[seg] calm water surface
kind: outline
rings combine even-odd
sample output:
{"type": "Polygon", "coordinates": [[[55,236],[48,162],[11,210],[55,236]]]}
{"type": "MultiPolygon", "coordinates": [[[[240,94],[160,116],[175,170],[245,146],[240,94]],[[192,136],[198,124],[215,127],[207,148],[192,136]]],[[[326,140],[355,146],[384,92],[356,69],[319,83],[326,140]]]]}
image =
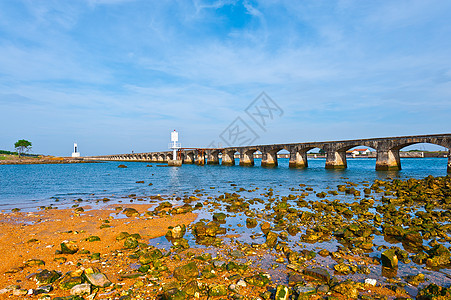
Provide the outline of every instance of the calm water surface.
{"type": "Polygon", "coordinates": [[[139,162],[111,162],[91,164],[0,165],[0,209],[23,208],[31,208],[52,203],[57,199],[59,205],[69,204],[75,199],[93,200],[105,197],[118,198],[133,193],[139,195],[182,195],[198,189],[216,188],[209,193],[230,192],[235,190],[231,183],[244,188],[256,187],[265,188],[276,188],[282,194],[289,194],[289,188],[296,187],[302,183],[319,190],[329,187],[335,188],[346,181],[361,182],[390,177],[410,178],[423,178],[429,175],[438,176],[446,176],[447,158],[425,158],[423,159],[401,159],[403,170],[395,172],[375,172],[375,159],[348,159],[348,168],[344,170],[328,170],[324,169],[325,159],[310,159],[308,169],[288,169],[288,159],[279,159],[279,166],[275,168],[260,168],[260,160],[256,159],[254,167],[226,166],[207,166],[185,165],[179,168],[171,167],[157,167],[158,163],[146,168],[149,163],[139,162]],[[118,164],[124,164],[129,168],[118,168],[118,164]],[[135,183],[142,180],[146,183],[135,183]]]}

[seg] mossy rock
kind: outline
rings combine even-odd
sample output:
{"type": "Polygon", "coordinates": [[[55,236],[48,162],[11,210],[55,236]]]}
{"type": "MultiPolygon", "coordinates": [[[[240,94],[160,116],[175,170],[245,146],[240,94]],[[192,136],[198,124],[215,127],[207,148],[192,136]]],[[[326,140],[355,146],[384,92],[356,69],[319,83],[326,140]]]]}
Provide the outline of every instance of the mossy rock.
{"type": "Polygon", "coordinates": [[[37,274],[36,275],[36,280],[38,281],[38,285],[43,285],[50,284],[57,280],[61,275],[59,272],[52,270],[52,271],[45,269],[37,274]]]}
{"type": "Polygon", "coordinates": [[[199,276],[199,271],[195,262],[191,262],[185,265],[181,266],[180,266],[175,269],[173,274],[176,279],[180,281],[185,280],[193,279],[199,276]]]}
{"type": "Polygon", "coordinates": [[[138,247],[138,243],[139,243],[137,239],[133,237],[130,236],[126,238],[124,242],[124,248],[129,249],[133,249],[138,247]]]}
{"type": "Polygon", "coordinates": [[[61,253],[64,254],[75,254],[79,249],[75,242],[64,242],[60,244],[61,248],[61,253]]]}
{"type": "Polygon", "coordinates": [[[100,237],[96,236],[91,236],[87,238],[86,237],[86,241],[90,242],[99,241],[101,240],[100,237]]]}
{"type": "Polygon", "coordinates": [[[208,295],[211,296],[215,297],[216,296],[225,296],[228,294],[227,289],[225,285],[214,285],[212,286],[211,286],[208,292],[208,295]]]}

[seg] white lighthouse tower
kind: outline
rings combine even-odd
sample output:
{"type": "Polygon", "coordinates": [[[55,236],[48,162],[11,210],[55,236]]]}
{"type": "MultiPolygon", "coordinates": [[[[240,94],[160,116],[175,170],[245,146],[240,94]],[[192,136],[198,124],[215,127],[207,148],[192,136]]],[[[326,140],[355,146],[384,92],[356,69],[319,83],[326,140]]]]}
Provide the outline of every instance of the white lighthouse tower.
{"type": "Polygon", "coordinates": [[[72,157],[80,157],[80,153],[78,151],[78,147],[77,143],[74,143],[74,149],[72,155],[72,157]]]}
{"type": "Polygon", "coordinates": [[[173,166],[181,166],[182,162],[182,160],[177,159],[177,150],[181,148],[181,144],[178,141],[178,133],[175,129],[172,133],[171,131],[171,143],[169,144],[169,148],[172,149],[173,153],[172,160],[169,160],[168,165],[173,166]]]}

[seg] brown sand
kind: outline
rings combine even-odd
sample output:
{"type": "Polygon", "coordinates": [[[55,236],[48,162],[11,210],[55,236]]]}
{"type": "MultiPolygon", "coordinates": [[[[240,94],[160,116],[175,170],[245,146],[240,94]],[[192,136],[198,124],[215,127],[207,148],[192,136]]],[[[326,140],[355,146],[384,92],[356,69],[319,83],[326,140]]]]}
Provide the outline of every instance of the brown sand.
{"type": "MultiPolygon", "coordinates": [[[[138,233],[142,236],[141,242],[146,243],[149,239],[165,235],[169,226],[174,226],[178,224],[183,224],[187,225],[196,219],[197,215],[193,213],[163,217],[148,217],[143,215],[152,205],[136,205],[127,204],[126,206],[112,205],[102,209],[88,211],[89,207],[85,207],[85,212],[78,214],[70,209],[54,209],[30,213],[20,212],[4,214],[0,214],[0,289],[12,284],[18,284],[23,288],[36,288],[36,282],[24,278],[28,275],[41,269],[57,270],[63,273],[77,269],[74,265],[81,255],[55,255],[55,250],[60,250],[60,243],[66,240],[75,241],[80,249],[86,249],[93,253],[99,252],[103,256],[110,255],[114,250],[123,248],[123,241],[117,241],[116,238],[120,232],[125,231],[131,234],[138,233]],[[128,217],[113,219],[118,214],[114,207],[132,207],[138,210],[143,216],[126,218],[128,217]],[[30,259],[40,259],[45,262],[45,266],[28,267],[24,268],[24,262],[30,259]],[[100,236],[101,241],[89,242],[83,240],[92,235],[100,236]],[[69,262],[61,264],[53,260],[57,256],[65,256],[69,262]],[[110,228],[99,229],[107,218],[110,222],[110,228]],[[15,269],[19,272],[11,273],[7,272],[15,269]],[[38,241],[29,241],[34,239],[38,241]]],[[[117,270],[111,268],[106,274],[113,281],[117,275],[117,270]]]]}

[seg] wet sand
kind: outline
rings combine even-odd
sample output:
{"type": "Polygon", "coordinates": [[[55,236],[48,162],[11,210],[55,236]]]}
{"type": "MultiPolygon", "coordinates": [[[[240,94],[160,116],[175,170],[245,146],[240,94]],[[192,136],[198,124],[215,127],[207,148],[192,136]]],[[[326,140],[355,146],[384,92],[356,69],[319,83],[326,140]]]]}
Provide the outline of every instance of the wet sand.
{"type": "MultiPolygon", "coordinates": [[[[141,235],[141,242],[146,243],[149,239],[165,235],[169,226],[174,226],[178,224],[188,224],[196,219],[196,214],[192,213],[162,217],[148,217],[144,215],[137,217],[125,217],[118,208],[134,208],[142,214],[153,205],[148,204],[136,205],[129,204],[125,206],[113,205],[100,209],[92,210],[84,206],[85,212],[77,213],[72,209],[52,209],[29,213],[24,212],[4,213],[0,214],[0,289],[16,283],[25,289],[36,289],[36,282],[32,280],[26,280],[27,276],[41,269],[56,270],[63,273],[76,270],[76,263],[80,258],[82,249],[88,250],[92,253],[99,253],[103,256],[108,256],[116,250],[124,249],[124,241],[118,241],[116,238],[120,232],[137,233],[141,235]],[[54,250],[59,250],[62,241],[75,241],[80,250],[76,255],[56,255],[54,250]],[[45,261],[45,266],[26,266],[26,262],[32,259],[37,259],[45,261]],[[91,236],[98,236],[101,241],[89,242],[84,240],[91,236]],[[64,263],[54,261],[55,257],[64,257],[68,260],[64,263]],[[100,225],[110,225],[111,227],[100,229],[100,225]],[[103,221],[108,219],[109,223],[103,221]]],[[[109,268],[105,273],[111,281],[117,282],[117,268],[109,268]]],[[[51,294],[62,295],[68,295],[68,291],[57,290],[51,294]]],[[[98,263],[83,265],[87,267],[92,265],[98,267],[98,263]]]]}

